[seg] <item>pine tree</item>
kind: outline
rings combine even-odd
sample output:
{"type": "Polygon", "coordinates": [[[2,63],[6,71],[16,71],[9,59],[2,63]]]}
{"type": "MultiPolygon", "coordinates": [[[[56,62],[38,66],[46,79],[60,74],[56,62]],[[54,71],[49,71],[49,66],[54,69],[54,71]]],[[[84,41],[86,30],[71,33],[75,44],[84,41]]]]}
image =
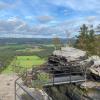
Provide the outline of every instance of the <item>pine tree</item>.
{"type": "Polygon", "coordinates": [[[93,31],[93,27],[89,30],[87,26],[84,24],[83,25],[80,29],[80,33],[78,37],[77,38],[76,43],[76,47],[82,49],[86,51],[90,54],[96,54],[96,52],[97,46],[95,49],[95,46],[99,43],[96,43],[95,34],[94,29],[93,31]]]}
{"type": "Polygon", "coordinates": [[[78,37],[77,36],[76,47],[77,47],[84,50],[85,49],[87,48],[87,44],[88,40],[87,42],[88,36],[88,28],[84,23],[83,25],[80,29],[80,33],[78,37]]]}
{"type": "Polygon", "coordinates": [[[91,29],[88,34],[88,41],[87,39],[88,43],[87,45],[87,49],[91,54],[95,54],[95,33],[93,29],[91,29]]]}

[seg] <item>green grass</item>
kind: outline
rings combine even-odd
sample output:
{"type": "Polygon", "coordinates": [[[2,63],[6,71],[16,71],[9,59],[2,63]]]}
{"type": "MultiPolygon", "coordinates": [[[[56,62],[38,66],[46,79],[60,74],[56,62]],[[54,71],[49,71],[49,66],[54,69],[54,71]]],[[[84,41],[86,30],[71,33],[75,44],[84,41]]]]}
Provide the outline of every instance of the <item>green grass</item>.
{"type": "Polygon", "coordinates": [[[35,56],[17,56],[12,62],[10,65],[6,67],[6,69],[1,73],[5,73],[9,74],[14,72],[15,67],[13,66],[17,65],[15,66],[20,66],[20,70],[25,69],[29,69],[33,67],[31,66],[39,65],[43,64],[45,61],[46,60],[39,58],[41,57],[35,56]]]}
{"type": "Polygon", "coordinates": [[[32,84],[34,88],[37,88],[42,89],[44,85],[48,83],[50,79],[49,74],[45,73],[46,72],[42,72],[37,75],[37,79],[35,80],[33,80],[32,84]]]}

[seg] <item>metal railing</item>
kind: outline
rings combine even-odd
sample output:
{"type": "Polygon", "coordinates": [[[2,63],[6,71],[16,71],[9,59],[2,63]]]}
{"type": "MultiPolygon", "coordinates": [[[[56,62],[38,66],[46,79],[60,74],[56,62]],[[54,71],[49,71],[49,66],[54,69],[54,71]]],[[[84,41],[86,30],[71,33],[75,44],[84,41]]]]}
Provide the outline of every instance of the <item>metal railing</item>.
{"type": "Polygon", "coordinates": [[[25,73],[20,76],[20,77],[15,80],[15,100],[23,100],[21,96],[20,91],[23,91],[24,94],[28,94],[26,95],[28,96],[33,100],[34,100],[34,97],[23,87],[23,83],[18,80],[21,80],[22,77],[27,74],[26,71],[25,73]]]}
{"type": "MultiPolygon", "coordinates": [[[[35,84],[35,85],[33,83],[33,87],[36,85],[37,86],[38,85],[42,85],[43,87],[48,86],[60,85],[63,84],[61,85],[69,83],[71,84],[72,83],[79,83],[85,81],[84,73],[80,72],[68,72],[70,73],[64,72],[66,73],[50,73],[46,74],[50,77],[46,80],[47,81],[40,79],[33,80],[35,84]],[[73,81],[73,77],[73,76],[77,76],[75,77],[74,78],[76,78],[76,80],[74,79],[73,81]],[[62,80],[62,78],[65,78],[65,80],[62,80]],[[79,76],[80,78],[80,79],[76,77],[79,76]]],[[[40,71],[38,74],[42,75],[41,74],[40,71]]]]}
{"type": "MultiPolygon", "coordinates": [[[[65,76],[69,77],[69,83],[72,83],[72,75],[76,74],[77,75],[78,74],[79,75],[84,73],[80,72],[71,72],[71,69],[69,73],[68,72],[55,74],[56,73],[49,73],[48,76],[49,74],[49,79],[45,82],[44,82],[40,80],[33,80],[38,82],[36,84],[40,83],[38,84],[43,84],[44,87],[45,85],[50,83],[51,84],[53,85],[51,86],[55,85],[55,77],[58,77],[65,76]]],[[[23,100],[19,92],[19,91],[23,91],[23,93],[28,95],[32,100],[34,100],[34,97],[31,95],[33,94],[31,94],[24,88],[22,83],[19,82],[19,80],[21,80],[23,76],[27,76],[27,72],[25,72],[25,73],[20,76],[20,77],[16,79],[15,84],[15,100],[23,100]]],[[[84,75],[83,74],[83,76],[84,76],[84,75]]],[[[34,89],[34,86],[33,87],[34,89]]]]}
{"type": "MultiPolygon", "coordinates": [[[[27,94],[26,95],[29,99],[30,100],[38,100],[35,98],[34,97],[31,92],[30,92],[26,89],[24,84],[21,82],[19,81],[23,79],[21,78],[25,75],[27,75],[27,72],[26,72],[23,74],[15,80],[15,100],[24,100],[22,95],[23,94],[27,94]],[[21,91],[22,94],[20,94],[20,92],[21,90],[22,92],[21,91]]],[[[51,100],[51,96],[50,98],[47,94],[43,94],[47,96],[48,100],[51,100]]],[[[40,83],[40,81],[37,82],[40,83]]],[[[33,88],[35,88],[34,85],[33,88]]],[[[26,87],[27,87],[27,86],[26,85],[26,87]]],[[[26,100],[26,99],[25,98],[25,100],[26,100]]]]}

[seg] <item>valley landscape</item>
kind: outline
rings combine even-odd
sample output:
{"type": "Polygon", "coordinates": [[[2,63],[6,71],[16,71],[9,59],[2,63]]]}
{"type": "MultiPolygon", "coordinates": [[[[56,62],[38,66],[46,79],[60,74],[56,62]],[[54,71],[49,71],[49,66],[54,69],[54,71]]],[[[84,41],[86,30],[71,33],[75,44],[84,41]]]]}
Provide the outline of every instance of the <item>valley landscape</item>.
{"type": "Polygon", "coordinates": [[[0,0],[0,100],[100,100],[100,0],[0,0]]]}
{"type": "Polygon", "coordinates": [[[1,81],[0,86],[3,88],[0,88],[0,100],[14,100],[14,85],[15,81],[18,77],[19,74],[23,74],[27,70],[29,70],[40,65],[44,64],[46,61],[48,56],[51,55],[51,54],[54,49],[54,48],[50,42],[48,44],[47,42],[51,40],[47,39],[47,41],[44,41],[42,42],[38,40],[42,40],[40,39],[35,39],[35,44],[34,42],[34,39],[17,39],[9,38],[7,39],[3,38],[5,39],[0,39],[0,41],[4,41],[2,42],[0,42],[0,80],[2,80],[2,83],[1,81]],[[31,43],[30,40],[33,40],[31,43]],[[39,41],[37,43],[36,40],[39,41]],[[10,94],[9,92],[10,90],[10,94]]]}
{"type": "MultiPolygon", "coordinates": [[[[44,92],[41,90],[45,90],[47,94],[46,98],[52,98],[53,100],[57,100],[57,98],[59,98],[58,100],[74,100],[73,98],[80,100],[80,98],[84,98],[83,100],[87,98],[91,100],[90,96],[92,96],[94,100],[99,97],[98,95],[100,91],[97,89],[95,89],[96,86],[100,88],[99,79],[95,79],[97,78],[89,72],[83,71],[83,73],[86,72],[86,80],[81,85],[83,86],[83,90],[79,85],[69,84],[63,85],[59,85],[60,89],[60,91],[56,85],[49,87],[43,88],[44,84],[48,83],[49,80],[52,80],[52,76],[48,76],[50,74],[65,73],[65,70],[69,72],[71,71],[68,69],[66,70],[67,66],[68,65],[65,66],[65,65],[66,61],[64,58],[60,57],[64,52],[64,50],[70,50],[67,52],[69,52],[66,56],[71,55],[67,58],[69,59],[75,53],[77,54],[83,52],[87,51],[88,54],[91,59],[95,59],[90,56],[97,54],[97,52],[99,57],[99,51],[91,45],[91,43],[97,45],[98,45],[99,39],[99,35],[97,35],[93,34],[93,38],[90,34],[91,37],[89,39],[85,37],[84,38],[80,32],[80,38],[87,39],[86,41],[79,41],[81,39],[69,38],[71,39],[62,38],[58,38],[58,37],[51,39],[51,38],[46,39],[22,38],[1,38],[0,41],[1,41],[0,46],[0,80],[2,80],[0,84],[1,88],[0,89],[0,94],[1,100],[14,100],[16,96],[15,97],[16,90],[17,92],[16,86],[17,82],[16,80],[22,81],[23,86],[25,86],[26,91],[31,92],[37,95],[33,95],[33,97],[38,98],[43,98],[45,97],[40,94],[45,94],[38,91],[44,92]],[[56,52],[57,49],[61,55],[53,54],[54,50],[56,52]],[[86,51],[81,51],[75,48],[84,48],[82,49],[86,51]],[[70,91],[72,91],[71,89],[76,90],[72,92],[75,95],[72,95],[70,91]],[[51,64],[55,64],[53,66],[53,70],[50,68],[52,68],[51,64]],[[66,66],[64,70],[63,71],[62,67],[66,66]],[[80,42],[84,42],[85,45],[81,45],[83,44],[80,42]],[[87,45],[87,40],[88,41],[91,41],[91,42],[88,43],[87,45]],[[67,91],[68,93],[64,95],[64,91],[65,93],[67,91]],[[50,70],[52,71],[48,73],[49,69],[50,70]],[[34,72],[36,75],[38,76],[34,76],[34,72]],[[51,93],[56,93],[56,95],[55,95],[51,93]],[[63,96],[63,98],[58,97],[63,96]],[[22,76],[25,75],[27,72],[26,76],[22,76]],[[78,50],[77,52],[74,50],[78,50]],[[52,72],[54,70],[56,72],[52,72]],[[33,78],[38,77],[35,79],[33,78]],[[92,39],[95,41],[92,41],[92,39]],[[55,56],[54,57],[54,58],[51,57],[55,56]],[[58,60],[57,62],[55,61],[58,60]],[[29,90],[32,89],[34,90],[29,90]],[[41,95],[40,97],[38,96],[41,95]]],[[[23,99],[21,100],[34,100],[27,95],[28,94],[21,91],[23,90],[19,90],[19,94],[23,99]]],[[[81,68],[79,65],[76,65],[77,68],[71,70],[75,71],[79,71],[79,75],[83,74],[80,72],[81,68]]],[[[91,62],[93,60],[90,60],[91,61],[86,63],[90,63],[86,68],[90,67],[91,66],[91,62]]],[[[84,57],[80,59],[89,59],[85,54],[84,57]]],[[[85,70],[85,62],[89,60],[83,61],[84,63],[83,70],[85,70]]],[[[82,27],[85,28],[84,24],[82,27]]],[[[83,54],[80,54],[81,56],[81,58],[83,54]]],[[[98,61],[99,59],[97,56],[98,61]]],[[[74,75],[77,76],[77,74],[74,75]]],[[[59,76],[62,77],[62,76],[63,75],[59,76]]],[[[65,56],[64,54],[63,57],[65,56]]],[[[93,71],[94,73],[94,68],[93,71]]],[[[42,99],[45,100],[47,99],[42,99]]]]}
{"type": "Polygon", "coordinates": [[[5,72],[9,73],[15,70],[13,69],[17,66],[22,67],[23,71],[25,67],[26,68],[31,68],[36,65],[40,65],[44,63],[49,55],[51,54],[54,49],[54,45],[53,47],[51,43],[50,45],[50,41],[48,44],[47,42],[51,40],[49,38],[46,42],[45,40],[44,43],[40,41],[40,44],[37,38],[37,42],[38,41],[37,43],[35,40],[36,43],[34,43],[34,38],[33,40],[33,43],[31,43],[27,40],[31,40],[29,39],[19,39],[19,41],[23,42],[21,43],[17,43],[16,39],[14,39],[16,40],[12,39],[14,41],[10,41],[11,39],[8,39],[8,42],[6,39],[5,42],[2,38],[2,41],[4,41],[3,44],[1,42],[0,51],[0,58],[1,70],[0,68],[1,73],[7,73],[5,72]],[[16,45],[15,43],[16,41],[16,45]],[[27,43],[28,41],[29,43],[27,43]]]}

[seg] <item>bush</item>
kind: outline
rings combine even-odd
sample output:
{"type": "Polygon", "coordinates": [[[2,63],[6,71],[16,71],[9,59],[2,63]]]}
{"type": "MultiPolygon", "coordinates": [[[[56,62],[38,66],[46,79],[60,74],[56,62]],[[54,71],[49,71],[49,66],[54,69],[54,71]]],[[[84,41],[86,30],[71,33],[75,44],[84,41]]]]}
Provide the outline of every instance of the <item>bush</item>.
{"type": "Polygon", "coordinates": [[[45,84],[48,83],[49,79],[49,74],[45,73],[46,72],[42,72],[37,75],[37,79],[35,81],[34,79],[32,83],[33,87],[37,88],[42,89],[45,84]]]}

